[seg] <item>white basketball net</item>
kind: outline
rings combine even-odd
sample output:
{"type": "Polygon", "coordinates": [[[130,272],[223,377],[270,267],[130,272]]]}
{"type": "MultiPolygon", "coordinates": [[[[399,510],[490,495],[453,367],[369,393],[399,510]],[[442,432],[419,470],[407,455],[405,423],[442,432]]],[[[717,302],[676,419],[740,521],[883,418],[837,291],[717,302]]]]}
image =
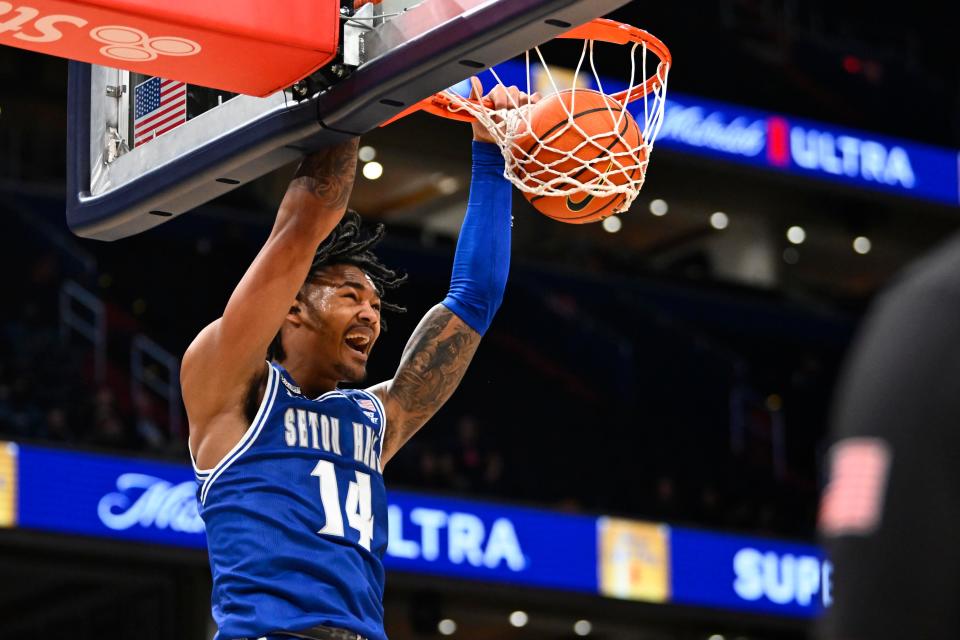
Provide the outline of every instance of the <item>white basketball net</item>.
{"type": "MultiPolygon", "coordinates": [[[[582,129],[574,119],[576,95],[569,105],[560,100],[568,119],[566,124],[549,133],[545,139],[530,136],[530,107],[514,103],[511,109],[493,110],[448,90],[444,93],[451,101],[450,111],[464,110],[474,117],[487,128],[499,146],[505,161],[505,177],[521,191],[538,196],[563,197],[579,194],[605,198],[619,193],[626,194],[623,202],[612,213],[626,212],[642,188],[648,163],[663,120],[669,65],[658,64],[653,89],[643,95],[643,119],[635,118],[642,134],[639,146],[624,139],[626,111],[607,105],[615,129],[591,135],[582,129]],[[573,149],[559,149],[549,144],[571,129],[576,131],[583,140],[573,149]],[[528,143],[534,139],[535,155],[531,155],[516,142],[521,139],[528,143]],[[586,160],[577,157],[578,152],[589,146],[597,150],[583,155],[596,156],[586,160]],[[545,163],[537,158],[543,150],[551,160],[545,163]],[[596,166],[609,167],[603,174],[596,166]],[[610,146],[622,149],[617,152],[611,151],[610,146]],[[611,145],[612,135],[618,139],[611,145]]],[[[632,43],[629,88],[624,104],[640,99],[644,82],[636,87],[637,51],[642,53],[640,68],[643,80],[647,79],[647,43],[632,43]]],[[[574,74],[572,86],[576,88],[584,63],[587,59],[598,91],[606,95],[594,62],[594,40],[584,40],[583,48],[574,74]]],[[[534,47],[554,93],[561,90],[539,48],[534,47]]],[[[530,51],[526,51],[526,94],[531,94],[530,51]]],[[[491,73],[499,85],[505,85],[492,67],[491,73]]]]}

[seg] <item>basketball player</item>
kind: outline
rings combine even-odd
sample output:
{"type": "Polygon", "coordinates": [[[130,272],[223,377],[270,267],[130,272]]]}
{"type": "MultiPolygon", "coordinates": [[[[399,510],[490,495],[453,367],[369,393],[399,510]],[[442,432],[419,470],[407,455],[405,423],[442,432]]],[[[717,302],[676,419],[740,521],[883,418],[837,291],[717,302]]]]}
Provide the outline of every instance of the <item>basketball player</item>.
{"type": "MultiPolygon", "coordinates": [[[[262,638],[365,638],[385,640],[383,609],[384,570],[381,561],[387,542],[387,508],[382,470],[403,445],[440,408],[458,386],[503,296],[510,261],[511,189],[503,175],[504,161],[488,132],[475,123],[471,194],[456,250],[450,289],[445,299],[426,314],[410,338],[394,378],[365,389],[340,389],[338,384],[363,382],[367,361],[381,331],[381,310],[398,308],[383,300],[386,290],[398,286],[405,278],[383,265],[371,251],[383,235],[382,225],[369,233],[347,205],[355,177],[358,139],[349,140],[315,153],[303,160],[283,197],[271,235],[230,297],[222,316],[200,332],[184,355],[180,377],[190,426],[190,450],[197,475],[200,512],[205,522],[213,581],[212,606],[219,639],[262,638]]],[[[523,93],[498,87],[487,95],[497,109],[529,101],[523,93]]]]}
{"type": "Polygon", "coordinates": [[[960,547],[954,538],[960,526],[960,320],[960,264],[960,239],[959,235],[906,270],[893,285],[876,300],[864,322],[839,387],[831,434],[837,440],[830,451],[830,476],[821,504],[819,531],[833,565],[832,607],[821,621],[818,637],[827,640],[885,640],[955,638],[960,634],[960,547]]]}

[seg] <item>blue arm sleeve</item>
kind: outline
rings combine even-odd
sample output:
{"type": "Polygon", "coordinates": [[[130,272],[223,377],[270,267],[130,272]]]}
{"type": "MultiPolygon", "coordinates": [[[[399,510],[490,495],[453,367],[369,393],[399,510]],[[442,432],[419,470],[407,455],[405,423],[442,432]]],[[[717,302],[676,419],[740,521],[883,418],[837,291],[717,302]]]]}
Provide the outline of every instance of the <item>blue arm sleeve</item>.
{"type": "Polygon", "coordinates": [[[474,142],[472,180],[466,214],[458,239],[449,292],[442,303],[472,328],[482,335],[486,332],[502,300],[509,269],[511,245],[511,210],[512,196],[510,183],[503,177],[504,161],[496,144],[474,142]]]}

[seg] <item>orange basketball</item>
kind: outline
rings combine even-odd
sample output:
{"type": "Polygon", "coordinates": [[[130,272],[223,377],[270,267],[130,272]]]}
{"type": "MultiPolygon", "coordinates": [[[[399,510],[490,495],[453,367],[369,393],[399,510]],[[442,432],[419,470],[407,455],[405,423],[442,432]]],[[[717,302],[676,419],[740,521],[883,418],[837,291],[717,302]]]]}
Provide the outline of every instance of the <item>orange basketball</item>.
{"type": "MultiPolygon", "coordinates": [[[[642,146],[642,136],[636,121],[621,103],[599,92],[584,88],[559,92],[540,101],[530,109],[530,131],[515,141],[512,152],[518,163],[515,175],[529,187],[564,176],[586,185],[602,181],[618,186],[643,177],[647,150],[642,146]],[[571,124],[569,112],[573,120],[596,144],[589,143],[574,152],[587,138],[571,124]],[[575,157],[568,157],[562,152],[573,152],[575,157]]],[[[563,222],[577,224],[599,221],[613,213],[625,200],[627,194],[617,193],[603,197],[574,193],[568,196],[540,196],[524,192],[525,196],[538,211],[551,218],[563,222]]],[[[569,186],[569,182],[557,183],[561,188],[569,186]]]]}

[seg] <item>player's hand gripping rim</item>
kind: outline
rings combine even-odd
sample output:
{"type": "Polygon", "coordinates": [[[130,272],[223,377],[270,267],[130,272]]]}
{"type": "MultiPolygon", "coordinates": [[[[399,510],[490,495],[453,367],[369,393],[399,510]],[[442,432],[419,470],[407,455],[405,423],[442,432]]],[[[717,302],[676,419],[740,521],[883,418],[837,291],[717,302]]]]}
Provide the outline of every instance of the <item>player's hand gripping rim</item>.
{"type": "MultiPolygon", "coordinates": [[[[482,84],[475,75],[471,80],[471,98],[483,102],[488,107],[495,111],[515,109],[528,105],[536,104],[541,98],[539,91],[529,95],[521,91],[515,86],[506,87],[499,83],[481,99],[483,89],[482,84]]],[[[487,130],[482,123],[475,120],[472,124],[473,130],[473,137],[474,141],[492,143],[497,141],[487,130]]],[[[500,116],[495,115],[491,118],[496,125],[503,120],[500,116]]]]}

